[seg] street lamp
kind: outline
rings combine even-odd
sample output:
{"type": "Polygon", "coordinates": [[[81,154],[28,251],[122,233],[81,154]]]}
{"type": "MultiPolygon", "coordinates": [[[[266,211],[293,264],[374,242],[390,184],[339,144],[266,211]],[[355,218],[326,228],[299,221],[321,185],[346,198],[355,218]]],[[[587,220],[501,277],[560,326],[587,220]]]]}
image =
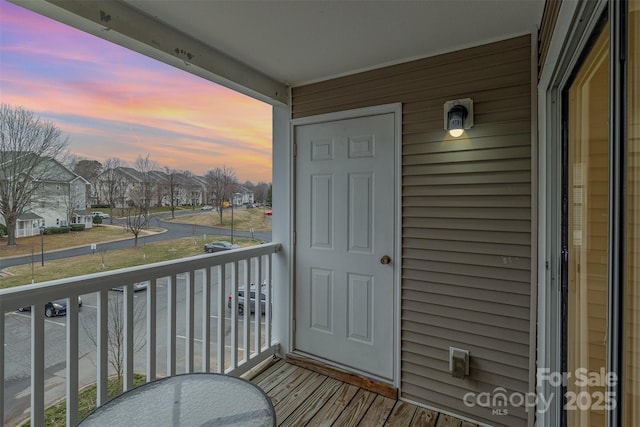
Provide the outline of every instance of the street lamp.
{"type": "Polygon", "coordinates": [[[45,227],[46,226],[42,225],[39,227],[41,238],[41,264],[44,268],[44,235],[45,227]]]}
{"type": "Polygon", "coordinates": [[[231,243],[233,246],[234,240],[234,203],[233,198],[232,196],[231,207],[231,243]]]}
{"type": "Polygon", "coordinates": [[[240,194],[241,193],[233,193],[232,195],[231,202],[231,206],[232,210],[231,215],[231,244],[235,243],[234,242],[234,208],[236,196],[240,194]]]}

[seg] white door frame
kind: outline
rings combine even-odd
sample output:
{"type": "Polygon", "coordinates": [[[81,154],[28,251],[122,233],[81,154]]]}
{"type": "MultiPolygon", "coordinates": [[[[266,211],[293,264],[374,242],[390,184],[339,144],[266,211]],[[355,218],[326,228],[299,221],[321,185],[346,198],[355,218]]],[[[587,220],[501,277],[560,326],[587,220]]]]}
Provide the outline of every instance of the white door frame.
{"type": "MultiPolygon", "coordinates": [[[[394,113],[394,164],[395,168],[394,175],[394,227],[395,240],[394,245],[394,252],[392,256],[393,263],[394,291],[393,359],[394,372],[393,385],[398,388],[400,387],[400,347],[401,281],[401,235],[402,228],[401,170],[402,160],[401,156],[402,140],[402,103],[395,103],[313,116],[292,120],[289,134],[294,145],[295,127],[305,125],[384,114],[394,113]]],[[[296,204],[295,196],[296,182],[296,156],[291,157],[291,171],[292,187],[290,203],[294,211],[296,204]]],[[[291,255],[293,267],[291,275],[292,281],[295,281],[295,250],[293,247],[291,255]]],[[[291,345],[291,349],[295,348],[295,333],[291,327],[289,341],[291,345]]],[[[290,313],[290,323],[293,324],[293,317],[295,313],[295,307],[292,303],[290,313]]],[[[295,210],[292,216],[292,227],[295,227],[296,217],[295,210]]],[[[295,292],[295,284],[292,283],[292,292],[295,292]]],[[[291,295],[291,300],[295,302],[295,295],[291,295]]]]}
{"type": "MultiPolygon", "coordinates": [[[[538,210],[537,214],[538,218],[538,300],[537,373],[556,373],[562,370],[560,354],[562,344],[559,329],[563,323],[559,304],[560,268],[560,236],[561,238],[559,195],[561,191],[560,172],[562,168],[559,143],[562,139],[561,91],[566,84],[603,11],[607,6],[607,0],[598,0],[590,3],[580,2],[563,2],[555,26],[544,68],[538,82],[538,210]]],[[[554,396],[556,400],[546,412],[536,414],[536,426],[560,425],[561,409],[556,403],[562,388],[553,386],[538,377],[536,393],[547,401],[554,396]]]]}

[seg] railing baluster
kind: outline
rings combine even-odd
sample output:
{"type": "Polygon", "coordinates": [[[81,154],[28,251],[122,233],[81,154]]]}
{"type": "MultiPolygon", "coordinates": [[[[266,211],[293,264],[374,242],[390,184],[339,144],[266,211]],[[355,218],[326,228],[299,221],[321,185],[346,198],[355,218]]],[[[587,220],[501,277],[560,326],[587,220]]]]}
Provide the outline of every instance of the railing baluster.
{"type": "Polygon", "coordinates": [[[67,396],[66,417],[67,426],[75,426],[78,421],[78,349],[78,318],[79,314],[77,297],[73,296],[67,299],[66,347],[66,392],[67,396]]]}
{"type": "Polygon", "coordinates": [[[250,331],[251,309],[252,305],[251,298],[251,284],[250,263],[248,260],[244,260],[244,284],[245,292],[243,316],[243,353],[242,362],[248,362],[250,355],[250,331]]]}
{"type": "Polygon", "coordinates": [[[174,274],[169,277],[169,284],[167,292],[167,351],[167,376],[174,376],[176,373],[176,287],[177,275],[174,274]]]}
{"type": "Polygon", "coordinates": [[[38,426],[44,425],[44,354],[45,348],[44,341],[44,313],[45,309],[44,304],[37,304],[32,306],[31,311],[31,425],[38,426]]]}
{"type": "Polygon", "coordinates": [[[211,341],[210,333],[211,303],[211,267],[207,267],[203,272],[202,309],[202,372],[210,372],[210,359],[211,353],[210,349],[211,341]]]}
{"type": "Polygon", "coordinates": [[[124,380],[123,387],[123,391],[127,391],[133,388],[134,344],[134,312],[133,285],[130,283],[123,287],[123,334],[124,332],[123,341],[124,348],[123,355],[124,359],[123,368],[124,380]]]}
{"type": "Polygon", "coordinates": [[[271,317],[272,305],[272,267],[273,263],[272,259],[273,255],[272,253],[267,255],[267,270],[266,291],[265,324],[265,345],[270,348],[271,344],[271,327],[272,321],[271,317]]]}
{"type": "Polygon", "coordinates": [[[156,305],[157,283],[157,279],[155,278],[149,282],[147,289],[147,306],[146,337],[146,357],[147,361],[146,380],[148,382],[155,380],[156,376],[156,305]]]}
{"type": "Polygon", "coordinates": [[[4,374],[5,366],[5,313],[0,311],[0,424],[4,425],[4,404],[5,400],[4,398],[5,376],[4,374]]]}
{"type": "MultiPolygon", "coordinates": [[[[231,293],[233,302],[231,312],[231,368],[236,369],[238,365],[238,299],[238,261],[233,262],[232,286],[231,293]]],[[[246,304],[246,291],[245,293],[245,306],[246,304]]]]}
{"type": "Polygon", "coordinates": [[[97,355],[97,405],[101,407],[108,399],[107,391],[108,387],[108,368],[109,364],[108,355],[108,290],[102,290],[97,293],[97,347],[96,351],[97,355]]]}
{"type": "Polygon", "coordinates": [[[217,313],[218,317],[217,326],[217,373],[225,373],[225,339],[226,335],[225,330],[225,289],[226,267],[224,263],[218,266],[218,281],[217,304],[217,313]]]}
{"type": "Polygon", "coordinates": [[[254,325],[255,327],[255,332],[254,334],[255,342],[254,346],[256,354],[258,355],[262,352],[261,337],[261,330],[262,308],[262,285],[263,281],[262,276],[262,265],[263,257],[259,255],[256,259],[257,263],[257,280],[256,303],[256,312],[254,317],[255,321],[254,325]]]}
{"type": "Polygon", "coordinates": [[[185,311],[186,315],[186,328],[185,359],[185,369],[186,373],[192,373],[194,370],[194,293],[195,271],[191,270],[187,276],[186,293],[186,304],[187,306],[185,311]]]}

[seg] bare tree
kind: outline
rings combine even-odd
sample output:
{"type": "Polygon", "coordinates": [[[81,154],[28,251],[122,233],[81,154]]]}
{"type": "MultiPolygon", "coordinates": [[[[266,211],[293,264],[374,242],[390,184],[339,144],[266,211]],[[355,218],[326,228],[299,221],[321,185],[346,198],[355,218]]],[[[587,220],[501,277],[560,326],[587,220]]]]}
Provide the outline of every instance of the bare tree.
{"type": "Polygon", "coordinates": [[[127,181],[125,177],[119,172],[119,168],[123,166],[123,162],[119,159],[114,157],[106,160],[103,165],[103,173],[99,176],[98,181],[100,198],[103,198],[109,204],[110,214],[110,223],[113,223],[113,209],[119,205],[122,206],[124,203],[124,192],[126,191],[127,181]]]}
{"type": "Polygon", "coordinates": [[[139,236],[143,229],[147,227],[149,223],[149,209],[142,206],[133,205],[126,208],[126,229],[131,232],[134,236],[134,246],[137,246],[139,236]]]}
{"type": "Polygon", "coordinates": [[[0,212],[4,218],[8,236],[8,246],[16,246],[16,227],[17,221],[42,188],[46,180],[50,179],[51,169],[49,160],[54,159],[61,155],[68,144],[68,139],[63,137],[61,131],[51,122],[42,120],[29,111],[21,107],[13,107],[6,104],[0,104],[0,212]]]}
{"type": "Polygon", "coordinates": [[[127,230],[131,231],[134,235],[134,245],[137,246],[139,235],[143,229],[148,226],[150,213],[149,208],[154,195],[154,189],[157,189],[157,181],[152,172],[158,165],[147,156],[145,157],[137,157],[135,164],[135,169],[139,179],[135,186],[131,186],[129,193],[129,206],[126,213],[126,224],[127,230]]]}
{"type": "Polygon", "coordinates": [[[131,188],[129,192],[129,197],[133,204],[146,210],[148,215],[148,211],[154,196],[154,190],[157,186],[157,181],[152,173],[153,170],[158,168],[156,162],[150,159],[148,154],[146,157],[137,156],[134,167],[140,178],[140,180],[135,187],[131,188]]]}
{"type": "Polygon", "coordinates": [[[261,203],[266,203],[266,201],[268,197],[268,193],[270,185],[270,184],[263,182],[258,182],[253,188],[254,196],[254,200],[261,203]]]}
{"type": "Polygon", "coordinates": [[[192,172],[188,171],[183,171],[181,174],[183,183],[182,185],[185,195],[189,202],[193,211],[195,207],[201,201],[202,191],[201,184],[196,180],[195,176],[192,172]]]}
{"type": "Polygon", "coordinates": [[[215,195],[215,203],[219,216],[220,224],[223,224],[223,208],[226,202],[230,200],[237,186],[237,179],[233,169],[225,165],[221,168],[217,168],[210,171],[205,175],[205,178],[209,187],[209,192],[215,195]]]}
{"type": "Polygon", "coordinates": [[[176,170],[165,166],[165,173],[167,177],[167,180],[164,187],[166,196],[169,202],[172,218],[175,218],[175,210],[180,201],[180,195],[182,182],[183,180],[181,174],[176,170]]]}
{"type": "Polygon", "coordinates": [[[92,194],[92,188],[97,189],[97,177],[102,173],[102,165],[99,161],[75,158],[71,168],[76,174],[84,178],[90,184],[87,184],[86,199],[85,205],[91,204],[93,199],[96,203],[100,203],[99,193],[92,194]]]}
{"type": "MultiPolygon", "coordinates": [[[[110,293],[108,304],[108,325],[107,334],[108,360],[110,365],[118,379],[118,390],[122,390],[124,367],[124,337],[125,331],[123,299],[120,294],[110,293]]],[[[88,338],[94,345],[97,345],[97,327],[95,317],[82,317],[82,326],[85,331],[88,338]]],[[[134,353],[143,349],[146,342],[145,335],[139,330],[134,332],[134,353]]],[[[143,305],[134,304],[134,316],[133,323],[137,326],[143,323],[144,311],[143,305]]]]}
{"type": "Polygon", "coordinates": [[[84,209],[86,206],[86,197],[83,196],[84,193],[80,187],[81,186],[85,186],[84,182],[79,180],[70,183],[66,186],[64,190],[65,192],[63,202],[67,218],[67,224],[72,224],[72,218],[74,217],[76,209],[84,209]]]}

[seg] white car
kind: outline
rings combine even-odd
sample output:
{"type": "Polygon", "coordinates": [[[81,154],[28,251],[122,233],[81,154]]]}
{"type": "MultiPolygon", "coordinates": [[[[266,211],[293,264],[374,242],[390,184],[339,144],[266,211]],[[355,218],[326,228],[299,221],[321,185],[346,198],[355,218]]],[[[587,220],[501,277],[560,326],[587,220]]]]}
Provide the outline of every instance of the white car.
{"type": "Polygon", "coordinates": [[[91,215],[95,217],[96,216],[98,216],[103,219],[107,219],[111,217],[110,216],[108,213],[104,213],[99,211],[94,211],[96,212],[91,212],[91,215]]]}

